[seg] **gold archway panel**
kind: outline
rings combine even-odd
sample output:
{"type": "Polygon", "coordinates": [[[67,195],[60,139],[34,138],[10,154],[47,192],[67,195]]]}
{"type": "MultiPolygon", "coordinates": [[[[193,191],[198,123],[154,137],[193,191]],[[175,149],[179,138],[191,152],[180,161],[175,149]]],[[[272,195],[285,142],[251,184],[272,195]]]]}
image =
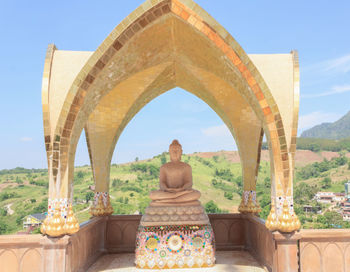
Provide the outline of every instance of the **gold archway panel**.
{"type": "MultiPolygon", "coordinates": [[[[292,187],[299,95],[299,78],[298,61],[296,51],[288,54],[247,55],[230,34],[202,9],[191,0],[164,0],[162,1],[147,1],[122,21],[103,42],[95,52],[67,51],[58,50],[50,45],[45,62],[42,91],[43,96],[44,130],[50,176],[49,195],[52,202],[65,201],[66,205],[72,197],[75,149],[83,127],[85,128],[90,156],[96,183],[96,196],[95,203],[109,203],[108,196],[109,166],[113,151],[120,134],[134,115],[151,100],[167,90],[178,86],[196,95],[214,109],[228,127],[236,140],[242,161],[244,181],[243,212],[255,212],[252,201],[257,207],[255,189],[263,129],[270,147],[272,186],[272,200],[276,207],[276,221],[282,213],[283,202],[289,207],[292,220],[297,220],[293,210],[292,187]]],[[[282,226],[279,230],[289,230],[294,228],[287,229],[282,226]]]]}

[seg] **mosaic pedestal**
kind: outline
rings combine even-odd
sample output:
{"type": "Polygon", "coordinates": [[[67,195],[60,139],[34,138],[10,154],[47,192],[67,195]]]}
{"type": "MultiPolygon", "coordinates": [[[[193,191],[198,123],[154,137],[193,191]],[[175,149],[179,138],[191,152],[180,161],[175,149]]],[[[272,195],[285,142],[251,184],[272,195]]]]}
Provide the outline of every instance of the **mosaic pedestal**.
{"type": "Polygon", "coordinates": [[[193,268],[208,267],[215,265],[215,242],[213,230],[209,223],[204,225],[179,225],[157,226],[139,226],[136,239],[136,252],[135,263],[138,268],[149,269],[193,268]]]}

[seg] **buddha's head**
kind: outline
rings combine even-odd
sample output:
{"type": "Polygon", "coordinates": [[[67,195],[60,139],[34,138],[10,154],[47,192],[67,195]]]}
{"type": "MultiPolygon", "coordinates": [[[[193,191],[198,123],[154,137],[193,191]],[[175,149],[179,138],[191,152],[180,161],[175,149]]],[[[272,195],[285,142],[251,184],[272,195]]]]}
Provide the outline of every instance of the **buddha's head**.
{"type": "Polygon", "coordinates": [[[172,162],[176,162],[181,160],[182,152],[182,148],[181,144],[179,144],[178,140],[172,140],[174,141],[170,144],[169,149],[170,159],[172,162]]]}

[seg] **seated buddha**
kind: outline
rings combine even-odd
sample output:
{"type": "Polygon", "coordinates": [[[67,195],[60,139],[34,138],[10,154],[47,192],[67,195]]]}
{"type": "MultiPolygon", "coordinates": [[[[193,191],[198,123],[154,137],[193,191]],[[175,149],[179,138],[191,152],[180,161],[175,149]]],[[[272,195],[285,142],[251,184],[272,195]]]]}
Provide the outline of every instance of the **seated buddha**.
{"type": "Polygon", "coordinates": [[[160,189],[155,191],[150,192],[151,204],[146,208],[137,231],[136,240],[135,263],[138,268],[161,269],[201,267],[213,266],[215,262],[215,243],[214,234],[208,217],[204,209],[199,200],[201,195],[199,191],[192,189],[192,170],[190,165],[181,161],[182,152],[182,148],[178,141],[174,140],[169,147],[170,159],[171,161],[161,166],[160,171],[159,183],[160,189]]]}
{"type": "Polygon", "coordinates": [[[192,189],[192,170],[190,165],[181,161],[182,151],[182,147],[177,140],[174,140],[169,147],[169,152],[171,161],[161,166],[160,171],[159,182],[160,190],[150,192],[150,197],[152,201],[150,206],[167,205],[182,205],[180,206],[189,205],[194,205],[199,204],[198,200],[201,195],[199,191],[192,189]]]}
{"type": "Polygon", "coordinates": [[[159,184],[160,189],[155,191],[150,192],[151,203],[146,209],[141,221],[141,226],[155,226],[165,224],[170,225],[193,224],[207,224],[209,221],[204,209],[199,200],[201,195],[199,191],[192,189],[192,170],[190,165],[181,161],[182,152],[182,148],[178,141],[174,140],[169,147],[169,152],[171,161],[162,165],[160,169],[159,184]]]}

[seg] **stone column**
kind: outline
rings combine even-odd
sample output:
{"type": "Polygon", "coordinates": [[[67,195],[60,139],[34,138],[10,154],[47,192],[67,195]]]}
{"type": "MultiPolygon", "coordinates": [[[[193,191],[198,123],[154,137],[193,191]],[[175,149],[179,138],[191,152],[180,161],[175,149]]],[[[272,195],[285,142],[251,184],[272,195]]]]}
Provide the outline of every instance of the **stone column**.
{"type": "Polygon", "coordinates": [[[65,236],[61,238],[54,238],[42,237],[41,243],[43,250],[43,271],[47,271],[56,272],[66,271],[67,265],[69,268],[68,262],[67,249],[69,242],[69,236],[65,236]]]}
{"type": "Polygon", "coordinates": [[[299,232],[295,232],[288,234],[282,234],[278,232],[273,232],[273,238],[275,242],[275,247],[273,267],[273,271],[280,272],[299,272],[298,253],[298,241],[300,240],[301,236],[299,232]]]}

